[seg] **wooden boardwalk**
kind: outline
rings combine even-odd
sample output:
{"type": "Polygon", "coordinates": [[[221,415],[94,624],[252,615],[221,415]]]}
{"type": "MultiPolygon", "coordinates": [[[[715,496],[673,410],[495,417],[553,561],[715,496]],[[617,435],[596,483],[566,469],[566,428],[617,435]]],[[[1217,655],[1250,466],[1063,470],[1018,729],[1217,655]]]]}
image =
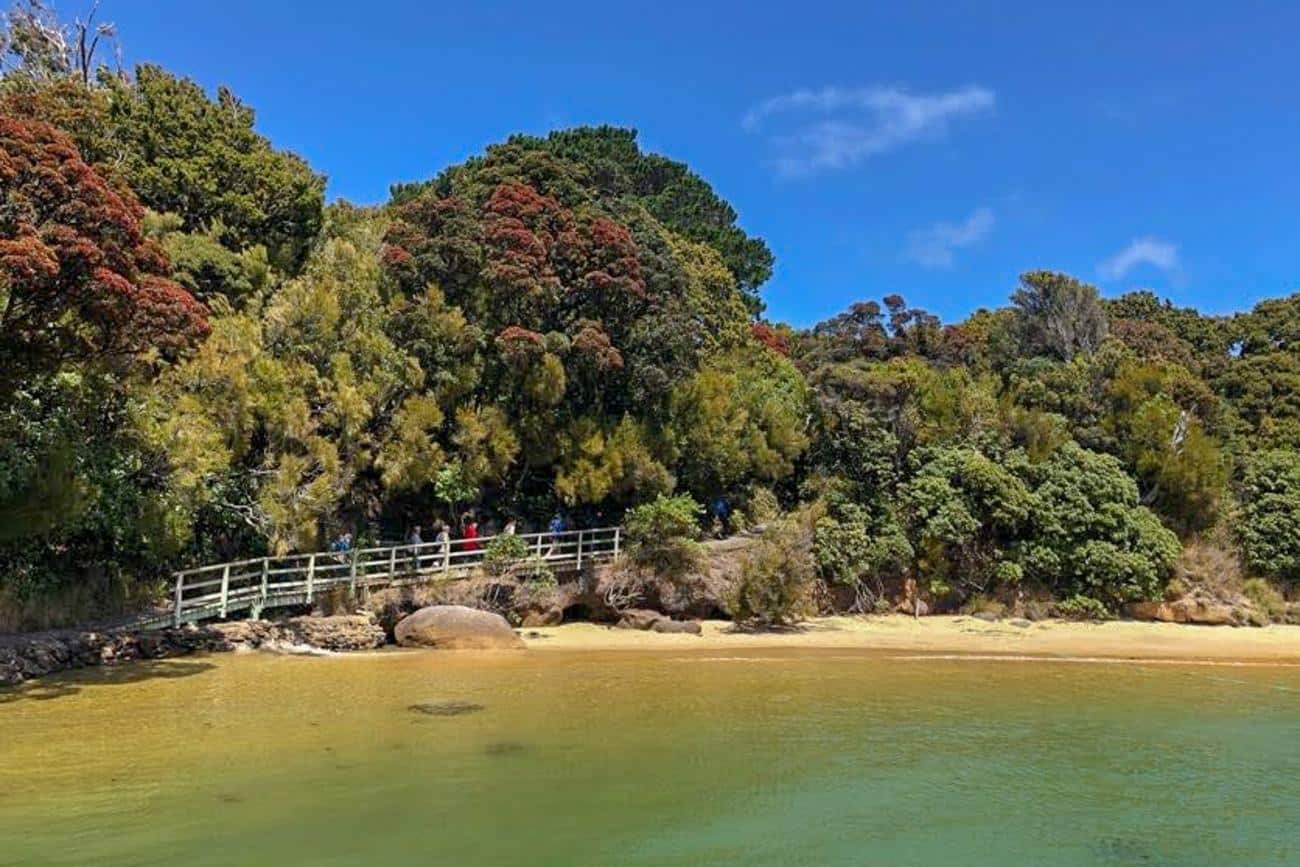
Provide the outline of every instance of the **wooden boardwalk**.
{"type": "MultiPolygon", "coordinates": [[[[374,547],[341,552],[321,552],[249,559],[206,566],[174,573],[172,615],[156,620],[152,625],[174,625],[246,614],[255,618],[269,608],[309,604],[322,594],[341,587],[356,592],[466,577],[481,568],[486,544],[496,537],[479,537],[472,549],[465,540],[374,547]]],[[[554,571],[579,570],[587,563],[619,556],[622,540],[622,527],[613,527],[549,533],[520,534],[531,556],[538,558],[554,571]]]]}

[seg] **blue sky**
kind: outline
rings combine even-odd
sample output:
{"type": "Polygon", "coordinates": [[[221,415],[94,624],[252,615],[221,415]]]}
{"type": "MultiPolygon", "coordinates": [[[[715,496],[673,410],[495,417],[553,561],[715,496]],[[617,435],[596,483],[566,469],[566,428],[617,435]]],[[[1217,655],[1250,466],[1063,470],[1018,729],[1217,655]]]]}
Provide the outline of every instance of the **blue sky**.
{"type": "MultiPolygon", "coordinates": [[[[392,181],[425,178],[514,132],[605,122],[637,127],[644,147],[687,161],[735,205],[747,230],[766,238],[778,258],[776,274],[764,290],[770,316],[804,326],[833,314],[854,300],[896,292],[950,320],[1007,299],[1020,272],[1038,267],[1064,270],[1098,284],[1107,295],[1145,286],[1182,303],[1221,313],[1300,288],[1300,51],[1300,3],[1185,2],[1002,3],[561,3],[542,4],[232,0],[214,4],[103,0],[103,17],[118,22],[127,61],[153,60],[211,87],[225,83],[258,111],[258,128],[329,176],[329,194],[365,203],[382,202],[392,181]]],[[[59,0],[64,15],[80,11],[74,0],[59,0]]]]}

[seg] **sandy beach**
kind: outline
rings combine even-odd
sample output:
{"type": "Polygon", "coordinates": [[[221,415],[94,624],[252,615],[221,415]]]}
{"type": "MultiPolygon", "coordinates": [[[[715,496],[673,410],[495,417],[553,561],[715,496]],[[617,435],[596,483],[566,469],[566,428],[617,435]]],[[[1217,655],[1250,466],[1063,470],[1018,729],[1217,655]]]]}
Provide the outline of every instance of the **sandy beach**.
{"type": "Polygon", "coordinates": [[[936,616],[917,619],[901,615],[863,617],[830,617],[811,620],[796,629],[779,632],[741,632],[725,621],[704,621],[702,636],[645,632],[581,623],[522,631],[530,649],[538,651],[696,649],[725,651],[729,649],[794,648],[876,650],[903,653],[1139,660],[1195,660],[1287,663],[1300,665],[1300,626],[1278,625],[1261,628],[1213,627],[1126,621],[1091,623],[1051,621],[1014,625],[1009,621],[987,622],[972,617],[936,616]]]}

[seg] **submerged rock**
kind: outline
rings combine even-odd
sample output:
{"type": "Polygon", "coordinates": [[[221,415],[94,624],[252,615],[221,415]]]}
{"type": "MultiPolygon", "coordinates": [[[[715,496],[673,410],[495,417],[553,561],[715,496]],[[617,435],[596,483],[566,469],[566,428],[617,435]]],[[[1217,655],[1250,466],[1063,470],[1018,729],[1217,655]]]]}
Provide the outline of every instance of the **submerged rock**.
{"type": "Polygon", "coordinates": [[[522,649],[526,646],[503,617],[494,613],[461,606],[438,605],[423,608],[399,621],[394,630],[397,644],[407,647],[428,647],[440,649],[522,649]]]}
{"type": "Polygon", "coordinates": [[[480,704],[466,701],[453,700],[452,701],[421,703],[413,704],[408,707],[410,711],[429,716],[445,717],[460,716],[485,710],[485,706],[480,704]]]}
{"type": "Polygon", "coordinates": [[[501,741],[488,744],[484,749],[485,754],[491,756],[506,756],[522,754],[528,751],[528,747],[522,743],[514,741],[501,741]]]}

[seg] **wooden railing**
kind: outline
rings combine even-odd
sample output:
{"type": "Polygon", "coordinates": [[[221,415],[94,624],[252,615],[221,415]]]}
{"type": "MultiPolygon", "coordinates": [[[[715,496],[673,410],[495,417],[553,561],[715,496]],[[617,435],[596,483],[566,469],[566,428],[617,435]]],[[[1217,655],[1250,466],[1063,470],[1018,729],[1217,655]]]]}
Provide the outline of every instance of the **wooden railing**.
{"type": "MultiPolygon", "coordinates": [[[[465,577],[482,566],[486,545],[497,537],[481,537],[474,540],[453,539],[448,542],[432,542],[249,559],[206,566],[174,573],[172,614],[154,621],[154,625],[180,624],[250,612],[256,618],[264,609],[312,603],[317,595],[338,588],[364,593],[372,589],[465,577]]],[[[538,558],[553,570],[581,569],[585,563],[619,556],[623,529],[613,527],[549,533],[520,534],[530,557],[538,558]]]]}

